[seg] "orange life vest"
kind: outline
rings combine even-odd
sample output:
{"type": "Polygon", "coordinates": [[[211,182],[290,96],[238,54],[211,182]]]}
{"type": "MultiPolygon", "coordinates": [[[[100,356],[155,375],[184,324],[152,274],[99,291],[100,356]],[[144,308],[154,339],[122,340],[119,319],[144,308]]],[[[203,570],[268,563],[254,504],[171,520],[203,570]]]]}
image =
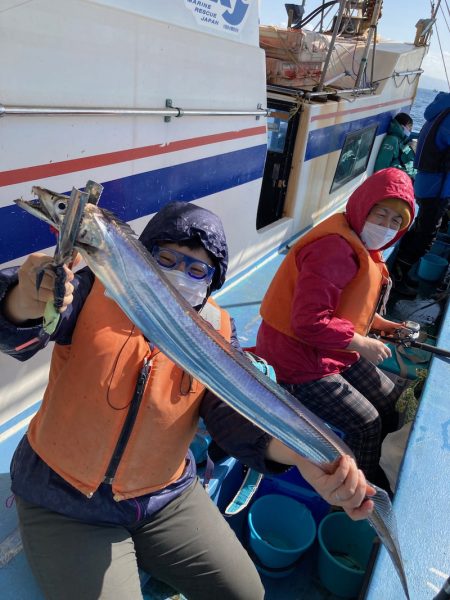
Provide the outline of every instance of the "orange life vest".
{"type": "Polygon", "coordinates": [[[316,226],[299,240],[291,249],[275,275],[263,299],[260,310],[261,315],[265,322],[277,330],[293,338],[298,339],[291,326],[291,318],[293,297],[299,273],[296,264],[296,258],[301,249],[315,240],[331,234],[337,234],[347,240],[356,253],[359,263],[359,268],[355,277],[343,290],[335,313],[337,317],[345,318],[354,324],[356,332],[364,336],[368,333],[380,298],[380,294],[383,283],[387,283],[388,277],[388,271],[381,259],[381,255],[377,253],[374,260],[365,247],[358,236],[349,226],[343,212],[331,216],[316,226]]]}
{"type": "MultiPolygon", "coordinates": [[[[131,433],[112,482],[112,488],[116,501],[145,494],[165,487],[179,478],[185,467],[185,457],[197,427],[199,407],[205,388],[176,365],[156,348],[152,350],[142,334],[132,323],[114,301],[105,296],[103,286],[96,280],[79,316],[70,346],[56,345],[52,355],[49,381],[41,408],[30,424],[28,438],[35,452],[57,473],[89,498],[103,481],[127,417],[139,373],[145,359],[151,360],[151,369],[131,433]]],[[[229,315],[209,299],[204,308],[216,317],[217,328],[227,341],[231,339],[231,325],[229,315]]],[[[214,318],[205,317],[214,325],[214,318]]]]}

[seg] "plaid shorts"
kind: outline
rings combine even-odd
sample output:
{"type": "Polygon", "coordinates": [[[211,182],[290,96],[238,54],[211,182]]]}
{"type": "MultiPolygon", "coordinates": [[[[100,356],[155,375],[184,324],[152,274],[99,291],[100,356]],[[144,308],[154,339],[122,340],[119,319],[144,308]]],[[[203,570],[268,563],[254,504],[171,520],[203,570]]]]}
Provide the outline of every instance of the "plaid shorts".
{"type": "Polygon", "coordinates": [[[299,384],[279,383],[315,414],[332,426],[344,433],[345,441],[354,452],[358,465],[369,479],[377,472],[382,442],[386,434],[397,429],[398,416],[395,410],[395,403],[399,395],[400,391],[384,373],[369,361],[361,357],[354,365],[338,374],[330,375],[315,381],[299,384]]]}

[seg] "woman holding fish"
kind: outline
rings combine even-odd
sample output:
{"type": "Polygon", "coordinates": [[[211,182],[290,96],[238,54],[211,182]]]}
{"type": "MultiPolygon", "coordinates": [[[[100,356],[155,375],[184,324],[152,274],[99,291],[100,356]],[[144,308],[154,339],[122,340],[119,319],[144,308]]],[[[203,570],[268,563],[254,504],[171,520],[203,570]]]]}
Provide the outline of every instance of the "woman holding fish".
{"type": "MultiPolygon", "coordinates": [[[[24,549],[46,599],[141,598],[138,566],[192,599],[218,598],[247,600],[264,598],[264,591],[253,563],[196,478],[195,463],[189,449],[200,416],[213,437],[222,448],[260,472],[283,470],[293,464],[326,500],[342,506],[353,519],[366,518],[374,506],[367,497],[374,493],[350,456],[344,456],[325,470],[303,458],[249,422],[174,363],[147,339],[106,293],[103,286],[88,267],[74,274],[68,267],[59,322],[53,335],[45,332],[41,323],[47,301],[53,301],[53,277],[47,271],[36,290],[36,274],[52,261],[49,257],[35,253],[19,268],[5,269],[0,275],[0,350],[25,361],[51,341],[55,341],[48,385],[42,405],[16,452],[11,466],[12,488],[16,497],[24,549]]],[[[192,204],[172,203],[160,211],[148,224],[140,238],[170,282],[221,336],[238,348],[233,321],[209,296],[223,285],[229,257],[222,225],[215,215],[192,204]]]]}
{"type": "Polygon", "coordinates": [[[387,481],[379,465],[381,442],[387,433],[397,428],[397,414],[394,407],[398,392],[393,383],[375,366],[391,355],[390,348],[380,341],[366,336],[372,329],[389,333],[403,326],[381,317],[390,286],[389,274],[380,253],[399,240],[406,232],[414,217],[414,197],[412,183],[407,173],[390,167],[374,174],[355,190],[348,200],[345,213],[338,213],[324,220],[301,238],[292,248],[276,274],[261,305],[262,323],[258,332],[256,352],[274,367],[279,383],[317,415],[345,434],[345,441],[355,454],[358,464],[370,481],[384,487],[387,481]]]}

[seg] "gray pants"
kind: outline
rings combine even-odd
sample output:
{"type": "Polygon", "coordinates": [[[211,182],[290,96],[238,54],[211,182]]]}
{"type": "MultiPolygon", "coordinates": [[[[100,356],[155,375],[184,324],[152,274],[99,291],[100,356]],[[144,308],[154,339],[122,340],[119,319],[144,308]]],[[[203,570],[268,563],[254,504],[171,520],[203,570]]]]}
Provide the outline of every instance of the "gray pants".
{"type": "Polygon", "coordinates": [[[400,392],[393,383],[380,369],[361,356],[354,365],[338,374],[329,375],[318,380],[301,384],[281,384],[313,412],[328,423],[345,433],[345,441],[354,452],[358,465],[369,479],[375,479],[379,473],[379,463],[382,441],[387,434],[398,429],[398,415],[395,410],[395,404],[400,392]]]}
{"type": "Polygon", "coordinates": [[[158,512],[149,522],[135,529],[129,529],[119,526],[96,525],[75,520],[16,498],[24,549],[33,572],[47,600],[142,600],[137,566],[184,594],[189,600],[260,600],[264,598],[264,590],[257,571],[245,550],[201,485],[197,481],[178,498],[158,512]]]}

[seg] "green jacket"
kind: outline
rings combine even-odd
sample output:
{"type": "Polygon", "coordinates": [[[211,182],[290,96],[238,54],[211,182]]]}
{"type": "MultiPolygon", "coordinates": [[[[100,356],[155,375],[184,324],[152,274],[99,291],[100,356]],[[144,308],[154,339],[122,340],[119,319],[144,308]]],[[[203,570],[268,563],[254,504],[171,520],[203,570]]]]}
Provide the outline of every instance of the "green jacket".
{"type": "Polygon", "coordinates": [[[414,180],[417,171],[413,166],[415,155],[413,150],[408,143],[409,138],[405,133],[401,125],[393,118],[389,126],[387,135],[384,137],[377,156],[374,167],[374,172],[390,167],[394,167],[404,171],[414,180]]]}

